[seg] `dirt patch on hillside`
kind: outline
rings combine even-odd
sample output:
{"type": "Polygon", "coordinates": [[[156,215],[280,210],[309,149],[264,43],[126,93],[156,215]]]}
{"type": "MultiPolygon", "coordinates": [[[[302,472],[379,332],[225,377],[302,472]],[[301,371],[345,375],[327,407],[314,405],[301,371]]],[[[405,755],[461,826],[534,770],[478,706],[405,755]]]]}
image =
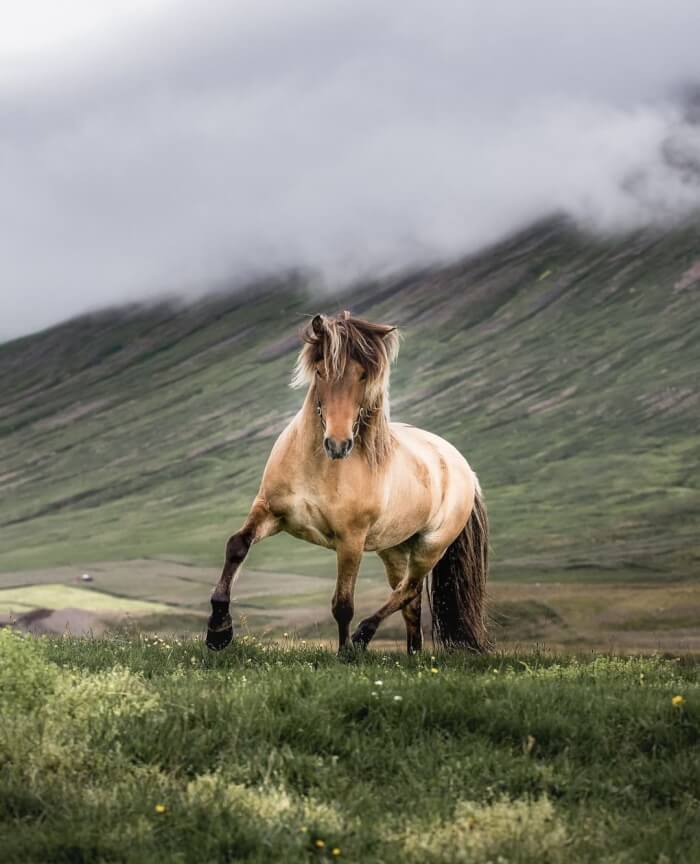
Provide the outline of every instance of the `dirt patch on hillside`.
{"type": "Polygon", "coordinates": [[[67,634],[73,636],[99,636],[115,623],[115,618],[80,609],[67,608],[58,610],[44,609],[35,609],[18,616],[0,615],[0,626],[6,626],[10,625],[18,629],[38,635],[50,634],[55,635],[67,634]]]}

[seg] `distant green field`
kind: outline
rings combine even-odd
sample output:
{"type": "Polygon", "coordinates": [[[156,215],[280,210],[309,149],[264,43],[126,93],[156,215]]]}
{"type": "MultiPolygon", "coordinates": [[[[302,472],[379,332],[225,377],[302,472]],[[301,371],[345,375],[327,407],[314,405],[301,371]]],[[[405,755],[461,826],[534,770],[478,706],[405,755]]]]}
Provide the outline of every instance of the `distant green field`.
{"type": "Polygon", "coordinates": [[[633,864],[695,864],[700,858],[700,681],[698,660],[627,659],[591,654],[579,659],[539,653],[499,654],[489,657],[371,654],[342,661],[326,650],[244,640],[222,655],[209,655],[198,642],[118,637],[104,640],[28,639],[0,629],[0,848],[6,864],[82,862],[317,862],[322,861],[493,864],[633,864]]]}
{"type": "Polygon", "coordinates": [[[68,608],[101,612],[132,614],[154,614],[172,612],[172,607],[159,603],[140,601],[76,587],[59,584],[43,584],[11,589],[0,590],[0,612],[15,612],[38,608],[55,609],[68,608]]]}

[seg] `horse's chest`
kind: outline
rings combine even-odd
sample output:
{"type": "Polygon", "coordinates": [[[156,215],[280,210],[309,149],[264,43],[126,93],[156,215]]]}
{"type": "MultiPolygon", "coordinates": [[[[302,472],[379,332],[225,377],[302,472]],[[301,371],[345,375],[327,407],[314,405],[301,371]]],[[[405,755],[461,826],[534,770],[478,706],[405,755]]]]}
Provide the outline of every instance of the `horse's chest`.
{"type": "Polygon", "coordinates": [[[285,530],[293,536],[327,548],[335,548],[335,539],[338,528],[337,521],[337,515],[327,503],[322,504],[311,497],[297,495],[288,497],[280,508],[285,530]]]}

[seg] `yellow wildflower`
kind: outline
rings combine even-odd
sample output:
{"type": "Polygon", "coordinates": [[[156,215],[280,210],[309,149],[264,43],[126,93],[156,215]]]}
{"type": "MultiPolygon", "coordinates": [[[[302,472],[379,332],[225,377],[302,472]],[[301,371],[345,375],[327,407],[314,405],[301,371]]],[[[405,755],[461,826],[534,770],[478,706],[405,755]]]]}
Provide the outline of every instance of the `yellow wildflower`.
{"type": "Polygon", "coordinates": [[[436,667],[432,667],[430,671],[434,674],[437,674],[439,670],[436,667]]]}
{"type": "Polygon", "coordinates": [[[335,857],[339,857],[341,854],[341,849],[338,847],[334,847],[331,851],[332,856],[335,857]]]}
{"type": "Polygon", "coordinates": [[[167,810],[167,806],[161,803],[157,803],[154,808],[156,813],[160,814],[164,814],[167,810]]]}
{"type": "Polygon", "coordinates": [[[315,847],[319,849],[323,849],[325,846],[325,842],[321,838],[317,838],[314,843],[315,847]]]}
{"type": "Polygon", "coordinates": [[[681,695],[677,695],[672,697],[672,703],[674,707],[680,707],[685,703],[685,698],[681,695]]]}

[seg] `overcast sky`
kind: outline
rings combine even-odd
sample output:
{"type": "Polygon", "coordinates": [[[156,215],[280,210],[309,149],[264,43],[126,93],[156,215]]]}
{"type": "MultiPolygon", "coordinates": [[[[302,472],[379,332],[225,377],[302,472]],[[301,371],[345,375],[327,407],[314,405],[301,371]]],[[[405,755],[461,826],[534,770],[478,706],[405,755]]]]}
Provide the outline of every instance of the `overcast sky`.
{"type": "Polygon", "coordinates": [[[415,2],[411,0],[245,0],[183,4],[170,0],[61,0],[25,0],[3,7],[0,56],[0,338],[19,335],[96,306],[168,292],[196,292],[222,280],[297,265],[319,269],[328,283],[469,252],[538,217],[560,209],[605,231],[672,218],[700,206],[700,126],[681,98],[700,83],[700,3],[696,0],[527,0],[415,2]]]}

